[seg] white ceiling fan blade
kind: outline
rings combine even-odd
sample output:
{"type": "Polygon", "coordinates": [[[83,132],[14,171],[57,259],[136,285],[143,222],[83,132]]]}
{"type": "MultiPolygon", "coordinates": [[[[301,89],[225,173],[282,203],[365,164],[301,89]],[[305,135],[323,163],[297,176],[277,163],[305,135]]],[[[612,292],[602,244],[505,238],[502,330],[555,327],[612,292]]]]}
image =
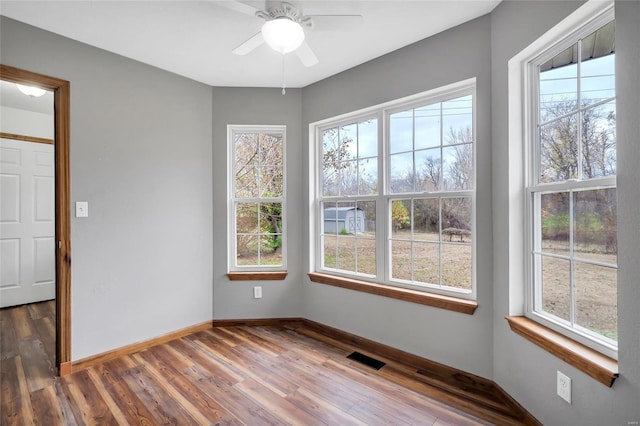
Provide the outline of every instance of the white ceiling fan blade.
{"type": "Polygon", "coordinates": [[[362,25],[363,21],[363,15],[308,15],[312,23],[311,28],[314,30],[329,30],[333,31],[338,30],[352,30],[362,25]]]}
{"type": "Polygon", "coordinates": [[[318,59],[307,43],[306,41],[301,44],[299,48],[295,50],[297,55],[300,59],[304,66],[309,67],[316,65],[319,61],[318,59]]]}
{"type": "Polygon", "coordinates": [[[249,5],[237,0],[224,0],[220,1],[215,1],[215,4],[228,9],[247,15],[252,16],[256,16],[256,12],[260,12],[260,9],[249,5]]]}
{"type": "Polygon", "coordinates": [[[233,49],[231,53],[238,55],[245,55],[249,53],[264,43],[264,39],[260,31],[240,45],[233,49]]]}

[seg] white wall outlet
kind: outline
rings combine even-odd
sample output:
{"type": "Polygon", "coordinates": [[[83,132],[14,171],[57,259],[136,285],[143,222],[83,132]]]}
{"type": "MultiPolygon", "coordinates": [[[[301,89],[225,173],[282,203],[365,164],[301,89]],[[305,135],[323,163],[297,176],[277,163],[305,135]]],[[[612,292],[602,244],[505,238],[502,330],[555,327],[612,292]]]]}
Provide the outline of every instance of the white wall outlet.
{"type": "Polygon", "coordinates": [[[560,371],[557,371],[557,394],[568,403],[571,404],[571,379],[560,371]]]}
{"type": "Polygon", "coordinates": [[[263,298],[262,297],[262,287],[260,286],[256,286],[252,289],[254,290],[254,298],[257,299],[263,298]]]}
{"type": "Polygon", "coordinates": [[[88,217],[88,202],[86,201],[76,201],[75,206],[75,214],[76,218],[84,217],[88,217]]]}

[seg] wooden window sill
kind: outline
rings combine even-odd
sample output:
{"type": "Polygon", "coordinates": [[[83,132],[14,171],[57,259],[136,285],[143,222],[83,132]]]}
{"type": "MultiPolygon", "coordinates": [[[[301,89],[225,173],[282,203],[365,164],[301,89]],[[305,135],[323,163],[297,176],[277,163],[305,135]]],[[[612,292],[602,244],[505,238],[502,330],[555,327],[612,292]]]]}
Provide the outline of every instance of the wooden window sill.
{"type": "Polygon", "coordinates": [[[617,361],[546,327],[528,318],[521,316],[509,316],[505,317],[513,331],[557,357],[607,386],[611,387],[619,375],[617,361]]]}
{"type": "Polygon", "coordinates": [[[232,281],[250,281],[273,280],[284,280],[289,272],[286,271],[271,271],[267,272],[231,272],[227,273],[228,278],[232,281]]]}
{"type": "Polygon", "coordinates": [[[336,276],[314,272],[307,274],[312,282],[320,283],[363,292],[410,302],[472,315],[478,307],[477,302],[469,300],[408,289],[336,276]]]}

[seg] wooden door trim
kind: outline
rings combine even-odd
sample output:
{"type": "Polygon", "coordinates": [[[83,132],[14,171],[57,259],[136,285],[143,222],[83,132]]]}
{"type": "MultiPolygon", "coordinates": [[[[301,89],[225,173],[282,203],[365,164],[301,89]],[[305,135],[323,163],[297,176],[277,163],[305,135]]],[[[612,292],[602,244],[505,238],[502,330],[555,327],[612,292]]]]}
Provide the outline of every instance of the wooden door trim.
{"type": "Polygon", "coordinates": [[[71,260],[70,223],[71,217],[70,180],[70,85],[68,81],[0,64],[0,79],[10,82],[35,85],[54,92],[55,160],[55,233],[58,248],[55,255],[56,269],[56,362],[60,376],[70,372],[71,358],[71,296],[70,292],[71,280],[71,260]]]}
{"type": "Polygon", "coordinates": [[[0,132],[0,138],[15,140],[27,142],[31,142],[45,144],[49,144],[53,145],[55,140],[44,138],[31,136],[15,134],[10,133],[0,132]]]}

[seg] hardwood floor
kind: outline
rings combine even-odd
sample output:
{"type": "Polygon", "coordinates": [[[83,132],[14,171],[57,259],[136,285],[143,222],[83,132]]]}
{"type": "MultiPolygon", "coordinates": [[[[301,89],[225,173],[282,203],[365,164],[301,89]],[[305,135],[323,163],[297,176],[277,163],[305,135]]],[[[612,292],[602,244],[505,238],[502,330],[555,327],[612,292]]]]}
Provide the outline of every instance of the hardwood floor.
{"type": "Polygon", "coordinates": [[[0,309],[0,416],[0,424],[16,423],[14,420],[8,421],[9,417],[17,414],[20,419],[17,423],[28,424],[32,423],[33,417],[30,400],[32,395],[40,395],[56,383],[55,351],[55,301],[49,301],[9,308],[0,309]]]}
{"type": "Polygon", "coordinates": [[[470,410],[466,413],[442,402],[440,391],[417,379],[405,367],[391,363],[377,371],[346,358],[351,349],[328,338],[318,339],[303,326],[217,327],[196,333],[59,378],[52,378],[50,368],[53,364],[43,341],[35,343],[39,329],[53,331],[46,320],[35,325],[43,316],[37,308],[26,308],[14,311],[2,311],[1,421],[2,425],[19,424],[67,425],[120,424],[154,424],[307,425],[323,424],[330,425],[451,425],[516,424],[513,419],[485,410],[470,410]],[[26,357],[39,351],[44,360],[31,366],[26,357]],[[469,411],[482,415],[483,419],[470,415],[469,411]]]}

